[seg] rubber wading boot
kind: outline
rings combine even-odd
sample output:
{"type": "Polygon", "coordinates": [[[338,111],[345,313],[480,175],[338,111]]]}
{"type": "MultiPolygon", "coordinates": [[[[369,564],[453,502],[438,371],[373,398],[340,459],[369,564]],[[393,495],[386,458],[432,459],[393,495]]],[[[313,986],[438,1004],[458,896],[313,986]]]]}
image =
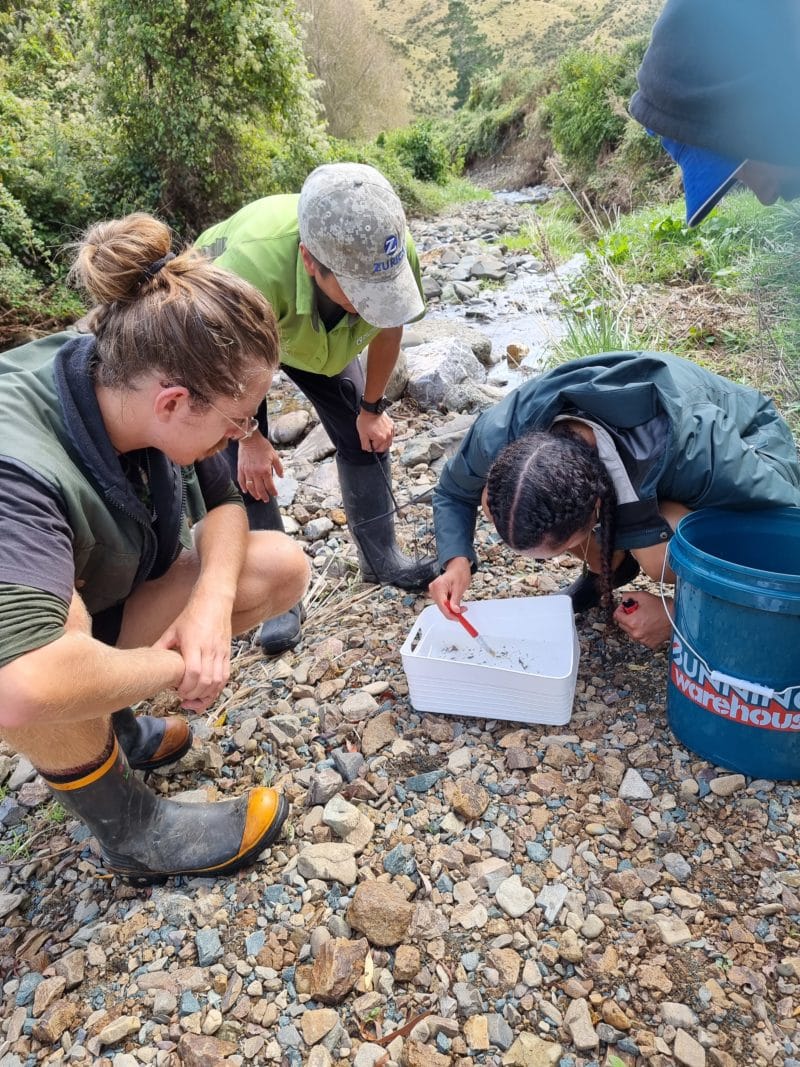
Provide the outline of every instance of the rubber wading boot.
{"type": "Polygon", "coordinates": [[[131,768],[135,770],[149,771],[178,761],[191,747],[193,738],[191,729],[185,719],[179,716],[171,716],[163,718],[134,714],[131,708],[127,707],[114,713],[111,718],[114,732],[131,768]]]}
{"type": "Polygon", "coordinates": [[[391,492],[391,470],[389,453],[376,456],[376,462],[364,465],[351,464],[337,457],[337,465],[344,506],[349,528],[357,547],[363,581],[393,585],[409,591],[423,591],[439,573],[437,560],[431,557],[417,561],[404,555],[397,546],[394,525],[394,504],[391,492]]]}
{"type": "MultiPolygon", "coordinates": [[[[274,655],[295,647],[302,637],[302,623],[305,618],[305,610],[301,602],[288,611],[263,622],[258,640],[265,655],[274,655]]],[[[271,498],[267,503],[246,495],[245,504],[250,530],[272,530],[284,532],[283,520],[276,498],[271,498]]]]}
{"type": "MultiPolygon", "coordinates": [[[[593,572],[588,571],[570,585],[559,591],[572,598],[574,613],[580,613],[600,604],[601,600],[601,593],[599,576],[593,572]]],[[[630,553],[626,552],[621,562],[614,571],[612,575],[612,588],[617,588],[627,584],[639,574],[640,568],[638,562],[630,553]]]]}
{"type": "Polygon", "coordinates": [[[216,802],[187,803],[159,797],[131,771],[115,737],[111,754],[97,769],[75,780],[60,781],[44,778],[61,805],[89,828],[99,843],[108,870],[140,885],[160,882],[173,875],[219,875],[231,873],[253,861],[261,851],[274,842],[289,811],[285,796],[270,788],[258,787],[238,798],[216,802]]]}

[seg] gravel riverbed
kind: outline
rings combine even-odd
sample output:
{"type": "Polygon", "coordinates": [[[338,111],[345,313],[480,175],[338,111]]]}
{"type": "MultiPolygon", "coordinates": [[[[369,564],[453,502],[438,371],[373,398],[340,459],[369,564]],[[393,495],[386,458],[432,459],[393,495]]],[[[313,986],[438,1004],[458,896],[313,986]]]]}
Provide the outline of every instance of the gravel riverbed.
{"type": "MultiPolygon", "coordinates": [[[[252,869],[229,879],[175,880],[143,892],[108,876],[85,829],[63,816],[25,759],[0,753],[2,864],[0,872],[1,1067],[71,1063],[120,1067],[273,1064],[283,1067],[622,1067],[763,1067],[800,1067],[800,882],[798,789],[717,769],[688,751],[668,730],[665,713],[667,655],[634,646],[596,610],[576,620],[581,653],[572,718],[561,727],[504,722],[502,689],[482,719],[416,713],[410,704],[399,648],[427,600],[423,597],[359,583],[330,464],[303,456],[302,446],[282,453],[298,489],[285,508],[290,527],[306,544],[315,565],[303,642],[280,658],[266,661],[246,638],[238,643],[231,685],[209,714],[194,717],[195,746],[179,765],[150,777],[163,794],[223,797],[264,782],[281,787],[293,803],[284,836],[252,869]]],[[[470,594],[474,600],[550,594],[576,577],[575,564],[563,558],[540,564],[514,558],[479,525],[481,566],[470,594]]],[[[401,403],[395,406],[398,461],[453,418],[401,403]]],[[[433,486],[442,449],[395,468],[400,503],[433,486]]],[[[426,533],[427,506],[402,509],[401,532],[408,545],[426,533]]],[[[294,419],[305,407],[283,381],[276,392],[276,408],[294,419]]]]}

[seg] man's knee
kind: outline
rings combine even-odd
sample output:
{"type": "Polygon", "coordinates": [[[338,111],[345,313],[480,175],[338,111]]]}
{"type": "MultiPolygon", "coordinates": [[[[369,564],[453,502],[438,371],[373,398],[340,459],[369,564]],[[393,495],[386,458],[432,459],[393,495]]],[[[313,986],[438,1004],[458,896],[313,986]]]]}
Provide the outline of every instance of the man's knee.
{"type": "Polygon", "coordinates": [[[250,534],[250,545],[248,553],[248,563],[253,569],[253,575],[269,600],[287,601],[287,609],[302,599],[310,580],[310,568],[308,560],[301,546],[286,534],[274,531],[255,531],[250,534]]]}

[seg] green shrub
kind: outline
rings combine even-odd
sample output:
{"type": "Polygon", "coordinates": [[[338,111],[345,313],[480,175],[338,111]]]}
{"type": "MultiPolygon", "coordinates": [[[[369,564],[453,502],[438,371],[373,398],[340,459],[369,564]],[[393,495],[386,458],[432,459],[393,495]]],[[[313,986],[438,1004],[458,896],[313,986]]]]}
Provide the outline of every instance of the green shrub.
{"type": "Polygon", "coordinates": [[[560,87],[542,100],[542,113],[556,147],[568,163],[587,174],[595,165],[602,152],[616,147],[620,140],[625,126],[625,116],[615,106],[614,100],[623,69],[620,58],[597,53],[572,52],[559,63],[558,77],[560,87]]]}
{"type": "Polygon", "coordinates": [[[142,174],[148,188],[157,175],[160,209],[185,232],[195,231],[240,205],[252,188],[260,165],[268,171],[267,185],[280,183],[282,170],[307,169],[325,141],[316,120],[301,44],[297,13],[292,0],[241,2],[237,0],[153,0],[145,5],[136,0],[96,0],[91,7],[103,112],[117,135],[118,150],[126,154],[129,171],[142,174]],[[266,130],[263,139],[253,135],[253,129],[266,130]]]}
{"type": "Polygon", "coordinates": [[[450,157],[444,142],[435,131],[430,121],[419,121],[408,128],[395,133],[392,139],[396,153],[402,164],[408,168],[416,180],[442,183],[446,182],[450,167],[450,157]]]}

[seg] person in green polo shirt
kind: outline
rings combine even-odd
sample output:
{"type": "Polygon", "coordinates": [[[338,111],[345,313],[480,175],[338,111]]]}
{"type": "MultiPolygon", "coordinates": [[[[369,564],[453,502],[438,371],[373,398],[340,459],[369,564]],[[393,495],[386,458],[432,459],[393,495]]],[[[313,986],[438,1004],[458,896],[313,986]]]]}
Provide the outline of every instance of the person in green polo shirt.
{"type": "MultiPolygon", "coordinates": [[[[424,315],[419,264],[400,201],[389,182],[374,168],[360,164],[343,163],[320,166],[309,175],[299,195],[275,195],[258,200],[201,234],[196,243],[221,266],[246,279],[266,296],[280,324],[282,368],[313,404],[334,445],[344,507],[365,581],[393,584],[407,590],[425,589],[438,572],[435,559],[414,560],[400,553],[395,538],[389,450],[394,436],[384,391],[399,354],[404,324],[424,315]],[[357,356],[367,348],[366,373],[357,356]]],[[[258,409],[259,431],[227,449],[231,471],[243,494],[251,529],[283,529],[273,475],[283,475],[282,463],[268,439],[266,399],[258,409]]],[[[294,646],[301,637],[301,605],[263,624],[259,637],[264,652],[273,654],[294,646]]]]}

